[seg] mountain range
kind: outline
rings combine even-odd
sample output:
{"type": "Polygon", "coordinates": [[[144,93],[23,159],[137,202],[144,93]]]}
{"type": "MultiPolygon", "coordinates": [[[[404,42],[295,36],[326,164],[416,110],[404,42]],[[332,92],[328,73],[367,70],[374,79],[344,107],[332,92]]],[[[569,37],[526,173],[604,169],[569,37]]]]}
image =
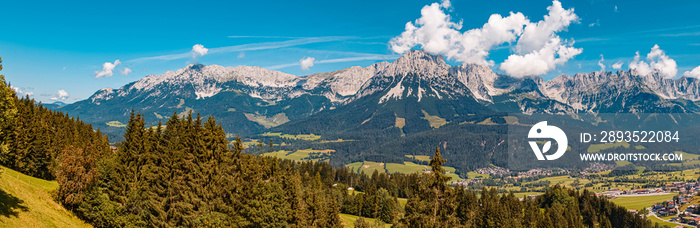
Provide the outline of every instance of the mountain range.
{"type": "MultiPolygon", "coordinates": [[[[332,72],[298,76],[251,66],[226,67],[215,65],[192,65],[160,75],[150,75],[117,89],[103,88],[87,99],[57,109],[94,125],[110,136],[111,142],[120,140],[126,122],[132,109],[143,114],[148,123],[165,122],[175,111],[182,115],[190,111],[217,118],[231,138],[236,134],[253,139],[263,132],[308,133],[319,134],[328,139],[345,138],[365,140],[357,148],[341,147],[346,149],[341,160],[345,162],[369,158],[388,160],[396,159],[394,155],[418,153],[405,142],[420,140],[426,145],[444,145],[447,154],[463,151],[494,151],[503,146],[498,138],[483,137],[472,144],[480,145],[478,149],[459,143],[460,137],[448,137],[455,131],[478,135],[480,131],[489,135],[500,130],[489,125],[509,122],[500,117],[515,114],[526,116],[536,114],[549,114],[575,119],[594,118],[602,113],[681,113],[692,114],[700,112],[700,81],[694,78],[667,79],[656,74],[640,75],[634,70],[611,72],[578,73],[572,76],[562,75],[547,81],[539,77],[518,78],[494,73],[489,66],[472,64],[448,65],[444,57],[413,49],[393,62],[379,62],[366,67],[352,67],[332,72]],[[381,152],[387,150],[402,150],[394,153],[381,152]],[[452,140],[440,139],[440,134],[452,140]],[[455,147],[447,146],[451,140],[455,147]]],[[[488,156],[482,162],[493,163],[488,156]]]]}

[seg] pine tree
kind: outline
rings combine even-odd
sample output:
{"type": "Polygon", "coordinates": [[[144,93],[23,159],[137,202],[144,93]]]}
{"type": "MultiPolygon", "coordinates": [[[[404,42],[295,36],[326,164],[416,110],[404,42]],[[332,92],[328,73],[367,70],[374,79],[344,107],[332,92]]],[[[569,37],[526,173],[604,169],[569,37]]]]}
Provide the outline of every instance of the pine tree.
{"type": "MultiPolygon", "coordinates": [[[[0,74],[0,163],[5,164],[12,164],[15,158],[8,144],[8,136],[12,130],[11,127],[13,126],[15,117],[17,114],[17,109],[15,105],[16,94],[13,89],[8,86],[5,80],[5,76],[0,74]]],[[[0,56],[0,71],[3,69],[2,64],[2,60],[0,56]]]]}

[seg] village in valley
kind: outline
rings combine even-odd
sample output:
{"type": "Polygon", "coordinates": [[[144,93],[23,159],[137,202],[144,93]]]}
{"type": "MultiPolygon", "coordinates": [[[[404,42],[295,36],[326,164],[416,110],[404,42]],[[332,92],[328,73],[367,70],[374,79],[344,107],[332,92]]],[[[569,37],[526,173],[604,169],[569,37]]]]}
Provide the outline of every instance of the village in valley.
{"type": "Polygon", "coordinates": [[[455,181],[451,184],[464,186],[469,189],[478,190],[484,187],[497,187],[501,193],[512,192],[522,200],[527,197],[534,197],[541,194],[545,189],[554,185],[560,185],[580,190],[586,190],[597,197],[606,198],[626,208],[632,213],[647,217],[650,221],[673,227],[700,227],[700,184],[698,180],[700,176],[700,169],[689,169],[669,172],[645,171],[643,167],[631,173],[613,173],[617,166],[613,164],[592,163],[590,168],[579,171],[573,171],[556,168],[547,169],[541,168],[517,172],[501,167],[494,166],[478,169],[468,173],[467,178],[455,181]]]}

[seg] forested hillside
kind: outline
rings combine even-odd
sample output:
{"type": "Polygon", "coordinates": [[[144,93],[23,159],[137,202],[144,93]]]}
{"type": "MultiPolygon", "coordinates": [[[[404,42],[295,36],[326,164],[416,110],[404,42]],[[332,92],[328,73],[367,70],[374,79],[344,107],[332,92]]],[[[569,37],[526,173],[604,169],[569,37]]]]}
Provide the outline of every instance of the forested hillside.
{"type": "Polygon", "coordinates": [[[28,175],[50,180],[57,179],[56,175],[69,174],[58,172],[62,168],[60,160],[65,159],[94,159],[109,150],[108,140],[99,130],[95,131],[92,126],[70,117],[60,112],[49,110],[28,97],[18,98],[13,89],[4,81],[4,76],[0,76],[0,164],[19,171],[28,175]],[[79,152],[79,157],[73,158],[79,152]]]}
{"type": "MultiPolygon", "coordinates": [[[[205,119],[190,113],[182,117],[175,112],[164,125],[147,126],[142,115],[132,111],[124,136],[115,153],[109,150],[106,137],[79,121],[49,110],[29,99],[19,99],[0,76],[0,135],[3,164],[34,176],[57,180],[59,186],[55,196],[58,201],[90,224],[99,227],[341,227],[340,212],[370,218],[399,227],[652,227],[650,222],[588,192],[579,192],[555,186],[549,189],[543,195],[521,201],[512,194],[498,195],[495,189],[476,192],[446,185],[449,180],[442,166],[446,161],[437,147],[430,163],[431,172],[410,174],[356,173],[348,168],[335,168],[324,162],[300,162],[247,154],[239,137],[230,144],[226,139],[226,133],[213,117],[205,119]],[[406,206],[401,208],[399,198],[408,198],[406,206]]],[[[372,226],[358,218],[356,226],[372,226]]]]}

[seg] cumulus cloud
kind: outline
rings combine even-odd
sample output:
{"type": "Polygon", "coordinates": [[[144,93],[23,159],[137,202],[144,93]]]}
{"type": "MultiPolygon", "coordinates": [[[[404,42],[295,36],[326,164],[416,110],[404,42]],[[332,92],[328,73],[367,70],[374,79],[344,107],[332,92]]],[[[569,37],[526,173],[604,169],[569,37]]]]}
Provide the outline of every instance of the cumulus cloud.
{"type": "Polygon", "coordinates": [[[446,13],[452,5],[446,0],[439,3],[435,3],[423,7],[421,11],[421,17],[414,22],[406,23],[404,32],[399,36],[392,38],[389,43],[392,50],[397,53],[404,53],[417,46],[430,53],[443,55],[450,59],[465,63],[473,63],[493,66],[494,62],[487,59],[490,51],[501,44],[517,42],[514,49],[515,54],[510,56],[508,60],[501,64],[501,69],[514,76],[539,75],[553,69],[556,65],[565,63],[576,55],[581,53],[582,49],[572,48],[573,42],[563,41],[556,33],[564,30],[572,23],[578,21],[578,16],[574,14],[573,9],[564,9],[559,1],[553,1],[552,6],[548,7],[549,14],[544,16],[544,20],[537,22],[531,22],[521,13],[511,13],[505,17],[498,14],[491,15],[486,23],[482,27],[461,32],[462,23],[453,22],[451,16],[446,13]],[[529,66],[536,63],[536,67],[529,66]]]}
{"type": "Polygon", "coordinates": [[[500,64],[500,69],[504,71],[508,74],[515,77],[521,77],[539,75],[545,74],[557,66],[565,63],[570,59],[582,52],[582,49],[577,49],[562,43],[561,39],[557,37],[552,40],[539,50],[536,50],[524,55],[513,54],[507,58],[504,62],[500,64]]]}
{"type": "Polygon", "coordinates": [[[127,75],[133,72],[132,71],[130,68],[125,68],[120,71],[121,74],[126,76],[127,75]]]}
{"type": "Polygon", "coordinates": [[[204,45],[199,44],[195,44],[192,49],[191,52],[193,56],[193,58],[197,58],[205,55],[208,53],[208,49],[203,46],[204,45]]]}
{"type": "Polygon", "coordinates": [[[29,91],[26,91],[26,92],[19,88],[18,87],[10,86],[15,92],[18,96],[33,96],[33,92],[29,91]]]}
{"type": "Polygon", "coordinates": [[[314,61],[316,59],[312,57],[305,57],[307,58],[302,58],[300,61],[300,65],[302,70],[305,71],[307,70],[314,65],[314,61]]]}
{"type": "Polygon", "coordinates": [[[597,63],[600,68],[601,68],[600,71],[600,72],[604,72],[606,68],[606,66],[607,65],[603,64],[604,58],[602,54],[601,55],[600,54],[601,58],[598,62],[599,63],[597,63]]]}
{"type": "Polygon", "coordinates": [[[616,70],[620,70],[623,64],[622,60],[617,62],[612,65],[612,68],[616,70]]]}
{"type": "Polygon", "coordinates": [[[687,77],[700,78],[700,66],[697,67],[690,71],[685,71],[683,75],[683,76],[687,77]]]}
{"type": "Polygon", "coordinates": [[[563,31],[572,23],[578,22],[579,18],[574,12],[574,9],[564,9],[559,1],[553,1],[552,5],[547,8],[549,12],[542,20],[536,23],[527,23],[527,24],[515,47],[516,53],[510,56],[500,65],[500,69],[512,76],[518,77],[540,75],[544,74],[552,70],[558,65],[562,65],[583,51],[582,49],[573,47],[574,42],[563,40],[556,33],[563,31]]]}
{"type": "Polygon", "coordinates": [[[600,20],[598,19],[597,18],[596,22],[591,23],[587,26],[589,27],[593,27],[600,26],[600,20]]]}
{"type": "Polygon", "coordinates": [[[471,29],[463,33],[459,31],[462,27],[461,23],[452,22],[452,18],[444,12],[451,6],[450,1],[444,1],[440,4],[436,3],[423,7],[421,11],[421,17],[415,21],[415,24],[411,22],[406,23],[405,30],[401,35],[390,40],[391,49],[397,53],[404,53],[417,46],[421,46],[423,50],[435,54],[440,54],[460,62],[493,65],[492,61],[486,60],[491,49],[500,44],[515,41],[518,35],[522,33],[523,27],[528,21],[522,13],[512,13],[506,17],[496,14],[491,15],[487,23],[480,28],[471,29]]]}
{"type": "Polygon", "coordinates": [[[109,62],[105,62],[103,65],[103,66],[102,70],[98,71],[95,71],[95,77],[98,78],[105,77],[109,77],[113,76],[113,71],[116,66],[122,63],[121,62],[120,60],[115,60],[115,62],[113,63],[109,62]]]}
{"type": "Polygon", "coordinates": [[[640,55],[638,51],[637,51],[633,61],[629,63],[629,69],[635,69],[639,75],[646,76],[656,73],[664,77],[669,78],[673,77],[677,75],[677,65],[675,61],[666,55],[664,51],[660,49],[658,45],[654,45],[651,50],[646,57],[648,63],[640,59],[640,55]]]}
{"type": "Polygon", "coordinates": [[[58,90],[56,96],[52,97],[51,100],[58,101],[62,101],[67,99],[68,97],[69,99],[69,94],[64,90],[58,90]]]}

